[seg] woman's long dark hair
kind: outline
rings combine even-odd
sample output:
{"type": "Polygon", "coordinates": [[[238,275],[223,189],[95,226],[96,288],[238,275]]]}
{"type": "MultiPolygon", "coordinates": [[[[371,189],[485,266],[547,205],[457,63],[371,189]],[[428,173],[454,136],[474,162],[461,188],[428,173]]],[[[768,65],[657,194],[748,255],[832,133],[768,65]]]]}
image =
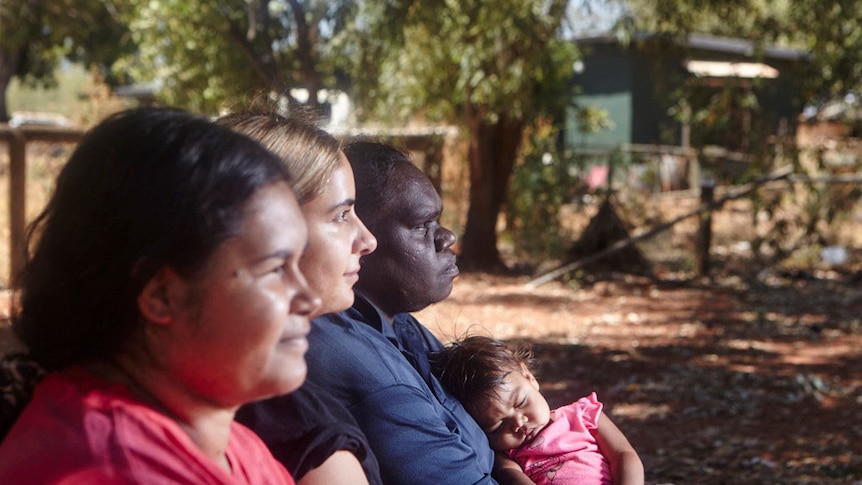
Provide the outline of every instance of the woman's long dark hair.
{"type": "Polygon", "coordinates": [[[15,320],[15,330],[37,360],[50,369],[106,358],[121,348],[141,321],[135,300],[145,284],[165,264],[188,277],[203,266],[217,246],[238,233],[245,202],[263,186],[288,179],[281,160],[250,139],[200,117],[172,109],[149,108],[126,111],[110,117],[91,130],[80,143],[59,176],[54,193],[46,208],[28,228],[28,258],[18,281],[21,291],[21,310],[15,320]]]}

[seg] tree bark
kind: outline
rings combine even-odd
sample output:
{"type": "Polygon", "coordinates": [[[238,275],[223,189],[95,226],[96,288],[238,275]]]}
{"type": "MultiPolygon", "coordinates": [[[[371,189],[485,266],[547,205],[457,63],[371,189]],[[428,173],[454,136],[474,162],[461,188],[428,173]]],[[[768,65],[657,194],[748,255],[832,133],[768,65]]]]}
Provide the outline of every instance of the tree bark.
{"type": "Polygon", "coordinates": [[[5,76],[0,76],[0,123],[7,123],[10,119],[7,103],[7,91],[10,79],[5,76]]]}
{"type": "Polygon", "coordinates": [[[249,62],[250,67],[258,78],[266,85],[273,89],[280,87],[278,80],[278,71],[274,56],[270,54],[263,56],[259,55],[255,48],[256,37],[249,35],[250,29],[244,29],[238,22],[227,18],[228,28],[227,34],[236,44],[241,50],[249,62]]]}
{"type": "Polygon", "coordinates": [[[469,176],[470,174],[469,207],[465,231],[462,238],[459,264],[463,270],[488,271],[497,271],[505,269],[497,247],[496,223],[507,193],[509,181],[520,145],[523,131],[523,121],[502,116],[492,123],[483,117],[481,111],[475,107],[468,107],[468,116],[470,120],[469,176]]]}
{"type": "Polygon", "coordinates": [[[314,46],[316,42],[316,35],[306,21],[305,12],[302,4],[297,0],[288,0],[292,10],[297,29],[296,37],[297,43],[297,53],[300,63],[300,68],[305,86],[309,93],[307,105],[314,111],[319,110],[319,103],[317,95],[322,86],[322,81],[316,67],[316,62],[314,58],[314,46]]]}
{"type": "Polygon", "coordinates": [[[21,58],[23,54],[23,49],[7,48],[2,48],[0,51],[0,122],[8,122],[10,118],[7,101],[7,90],[11,80],[18,70],[21,58]]]}

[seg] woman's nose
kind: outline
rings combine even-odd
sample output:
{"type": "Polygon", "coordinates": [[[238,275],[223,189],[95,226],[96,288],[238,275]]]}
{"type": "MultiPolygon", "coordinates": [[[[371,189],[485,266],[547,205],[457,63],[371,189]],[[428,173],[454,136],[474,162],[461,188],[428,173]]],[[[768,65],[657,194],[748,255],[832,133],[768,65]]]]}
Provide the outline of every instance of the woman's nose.
{"type": "Polygon", "coordinates": [[[449,248],[456,242],[456,238],[455,234],[446,227],[440,226],[437,231],[435,235],[435,248],[437,252],[442,252],[449,248]]]}
{"type": "Polygon", "coordinates": [[[357,252],[361,255],[366,255],[371,253],[376,250],[378,244],[375,237],[362,222],[357,219],[359,226],[359,230],[355,242],[357,248],[357,252]]]}

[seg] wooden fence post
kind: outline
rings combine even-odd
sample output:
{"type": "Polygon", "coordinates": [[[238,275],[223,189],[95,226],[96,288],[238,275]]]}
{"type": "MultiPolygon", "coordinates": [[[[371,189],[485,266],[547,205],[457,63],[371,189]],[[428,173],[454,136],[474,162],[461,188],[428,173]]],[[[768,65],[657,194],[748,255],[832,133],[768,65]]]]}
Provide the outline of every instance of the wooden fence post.
{"type": "MultiPolygon", "coordinates": [[[[710,269],[710,258],[712,211],[706,210],[698,214],[699,224],[695,255],[696,267],[698,276],[708,276],[710,269]]],[[[700,190],[700,207],[711,207],[714,201],[714,195],[715,183],[714,179],[709,178],[701,179],[700,190]]]]}
{"type": "Polygon", "coordinates": [[[26,254],[26,195],[27,171],[26,148],[28,143],[36,141],[66,143],[78,143],[84,135],[85,130],[78,128],[43,126],[31,126],[11,127],[7,124],[0,124],[0,142],[8,143],[9,163],[9,226],[10,230],[9,249],[10,272],[8,281],[11,288],[16,286],[15,279],[23,268],[26,254]]]}
{"type": "Polygon", "coordinates": [[[10,286],[15,286],[14,281],[23,267],[25,251],[26,205],[26,137],[20,130],[12,130],[11,135],[8,139],[8,145],[10,161],[9,172],[9,205],[10,239],[9,251],[10,263],[10,286]]]}

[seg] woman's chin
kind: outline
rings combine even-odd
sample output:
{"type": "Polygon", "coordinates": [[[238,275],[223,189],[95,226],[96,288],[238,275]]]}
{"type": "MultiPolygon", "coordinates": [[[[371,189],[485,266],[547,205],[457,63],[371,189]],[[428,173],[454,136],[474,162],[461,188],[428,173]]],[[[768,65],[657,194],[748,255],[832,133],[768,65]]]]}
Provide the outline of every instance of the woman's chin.
{"type": "Polygon", "coordinates": [[[324,304],[316,314],[312,316],[312,319],[330,313],[337,313],[345,310],[349,308],[353,305],[355,297],[352,288],[347,288],[346,290],[331,296],[327,299],[324,299],[324,304]]]}
{"type": "Polygon", "coordinates": [[[274,387],[273,392],[274,395],[282,395],[290,393],[298,389],[305,382],[307,371],[307,367],[303,364],[300,369],[295,367],[289,370],[290,372],[282,376],[274,387]]]}

